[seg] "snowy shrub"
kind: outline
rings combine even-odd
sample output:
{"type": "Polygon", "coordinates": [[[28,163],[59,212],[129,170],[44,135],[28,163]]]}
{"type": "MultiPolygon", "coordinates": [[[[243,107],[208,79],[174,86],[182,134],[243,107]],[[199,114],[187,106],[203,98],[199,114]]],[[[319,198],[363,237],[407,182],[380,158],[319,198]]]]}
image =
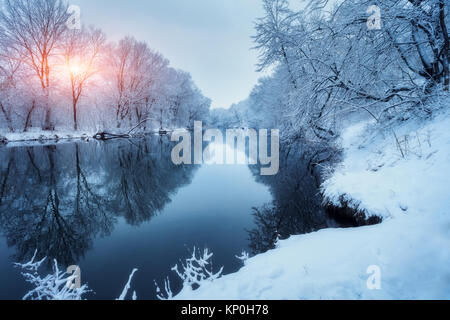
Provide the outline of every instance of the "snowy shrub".
{"type": "MultiPolygon", "coordinates": [[[[38,272],[41,266],[47,259],[46,257],[39,261],[35,261],[37,254],[37,249],[31,260],[26,263],[15,263],[15,266],[19,267],[25,271],[21,273],[29,283],[33,285],[34,289],[30,290],[22,299],[27,300],[82,300],[84,295],[91,291],[86,284],[78,288],[71,285],[78,275],[69,275],[65,272],[60,270],[57,261],[54,259],[53,269],[53,273],[47,275],[43,278],[38,272]]],[[[221,277],[223,270],[223,266],[218,272],[213,273],[211,259],[213,255],[208,249],[204,249],[203,252],[194,248],[192,256],[179,266],[177,265],[170,269],[175,272],[183,282],[183,288],[194,290],[199,287],[206,281],[213,281],[221,277]]],[[[168,277],[164,282],[164,293],[155,282],[157,289],[157,298],[161,300],[168,300],[174,298],[168,277]]],[[[131,287],[131,282],[138,269],[133,269],[121,294],[116,300],[125,300],[131,287]]],[[[238,257],[243,261],[248,259],[248,254],[243,252],[242,257],[238,257]]],[[[132,300],[137,300],[137,294],[133,290],[132,300]]]]}
{"type": "Polygon", "coordinates": [[[186,259],[186,262],[181,264],[181,269],[180,271],[178,265],[172,268],[183,281],[184,287],[190,287],[194,289],[195,286],[199,286],[205,281],[212,281],[220,277],[223,271],[223,266],[217,273],[213,273],[211,259],[214,253],[210,253],[208,249],[204,249],[203,254],[199,251],[198,252],[199,256],[197,257],[196,247],[194,249],[191,258],[186,259]]]}
{"type": "MultiPolygon", "coordinates": [[[[82,300],[84,295],[92,291],[86,285],[76,288],[73,283],[77,276],[75,273],[73,275],[69,275],[65,272],[60,270],[57,261],[54,259],[53,269],[53,273],[42,277],[38,272],[41,266],[46,261],[47,257],[39,261],[35,261],[37,254],[37,250],[36,250],[31,260],[26,263],[15,263],[15,266],[19,267],[25,271],[21,273],[25,277],[26,281],[33,285],[34,289],[30,290],[23,298],[23,300],[82,300]]],[[[125,286],[120,296],[115,300],[125,300],[131,287],[131,282],[138,269],[133,269],[125,286]]],[[[135,291],[133,291],[132,300],[137,300],[137,296],[135,291]]]]}
{"type": "Polygon", "coordinates": [[[83,285],[79,289],[69,285],[76,279],[77,275],[72,275],[68,276],[66,272],[59,270],[58,264],[56,260],[54,260],[53,269],[53,273],[43,277],[39,276],[38,270],[46,259],[46,258],[39,261],[35,261],[37,253],[37,250],[29,262],[22,264],[17,262],[15,265],[23,269],[22,275],[25,277],[26,281],[33,285],[35,287],[23,297],[23,300],[81,300],[83,296],[90,291],[87,285],[83,285]]]}
{"type": "Polygon", "coordinates": [[[240,256],[236,256],[237,259],[243,262],[244,266],[246,262],[249,258],[249,253],[245,251],[242,251],[241,255],[240,256]]]}
{"type": "Polygon", "coordinates": [[[169,277],[164,280],[164,293],[162,290],[158,285],[156,281],[155,282],[157,297],[160,300],[169,300],[173,299],[173,293],[171,289],[169,277]]]}
{"type": "MultiPolygon", "coordinates": [[[[213,281],[221,277],[223,270],[222,266],[219,271],[215,273],[213,271],[211,259],[214,255],[207,248],[203,250],[203,253],[194,247],[191,257],[187,259],[184,263],[182,261],[181,266],[176,265],[170,270],[174,271],[183,282],[183,289],[195,290],[207,281],[213,281]]],[[[173,298],[173,294],[170,285],[170,280],[167,278],[164,283],[164,293],[159,287],[155,281],[158,300],[169,300],[173,298]]]]}

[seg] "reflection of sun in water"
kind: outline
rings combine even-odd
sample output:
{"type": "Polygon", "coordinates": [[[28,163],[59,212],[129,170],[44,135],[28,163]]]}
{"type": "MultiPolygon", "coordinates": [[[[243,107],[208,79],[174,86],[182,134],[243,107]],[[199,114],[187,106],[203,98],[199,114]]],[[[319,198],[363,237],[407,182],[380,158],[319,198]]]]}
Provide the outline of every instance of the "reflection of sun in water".
{"type": "Polygon", "coordinates": [[[245,150],[240,150],[240,148],[231,145],[226,142],[214,141],[208,145],[203,154],[203,158],[204,164],[209,165],[219,164],[236,165],[246,165],[250,163],[256,163],[258,158],[250,157],[245,150]]]}

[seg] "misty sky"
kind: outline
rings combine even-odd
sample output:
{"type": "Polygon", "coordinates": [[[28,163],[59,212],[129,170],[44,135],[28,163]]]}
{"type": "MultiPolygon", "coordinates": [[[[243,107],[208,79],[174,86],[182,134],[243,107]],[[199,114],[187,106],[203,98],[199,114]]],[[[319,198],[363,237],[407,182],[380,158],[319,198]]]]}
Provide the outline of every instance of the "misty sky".
{"type": "Polygon", "coordinates": [[[204,94],[213,100],[213,107],[228,107],[232,104],[246,99],[261,74],[255,72],[258,52],[249,49],[254,46],[251,37],[254,33],[254,20],[262,15],[261,0],[255,0],[121,0],[70,0],[71,4],[80,5],[83,23],[100,27],[107,33],[109,39],[116,40],[126,35],[133,35],[139,40],[146,40],[150,47],[157,50],[170,60],[172,66],[190,72],[194,80],[204,94]]]}

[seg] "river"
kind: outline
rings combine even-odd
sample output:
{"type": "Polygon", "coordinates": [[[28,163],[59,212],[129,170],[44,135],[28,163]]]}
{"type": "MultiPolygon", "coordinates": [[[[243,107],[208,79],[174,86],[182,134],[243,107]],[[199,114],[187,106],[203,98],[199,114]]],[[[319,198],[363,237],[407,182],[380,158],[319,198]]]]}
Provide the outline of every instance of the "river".
{"type": "MultiPolygon", "coordinates": [[[[281,152],[280,171],[276,176],[260,177],[258,166],[236,165],[173,165],[170,156],[173,145],[169,137],[149,136],[147,138],[101,142],[69,142],[51,145],[0,147],[0,299],[21,299],[30,288],[13,262],[27,262],[37,249],[38,258],[47,257],[47,261],[57,260],[61,266],[78,265],[81,270],[81,279],[94,291],[85,298],[92,299],[114,299],[119,296],[133,268],[139,268],[131,285],[140,299],[152,299],[156,298],[155,281],[162,285],[165,278],[169,275],[174,292],[180,289],[181,282],[170,268],[189,256],[194,247],[201,249],[208,248],[214,253],[213,262],[214,271],[224,265],[224,273],[236,272],[243,264],[235,257],[245,251],[256,254],[272,248],[277,238],[285,238],[292,234],[306,233],[330,226],[330,222],[320,205],[321,200],[317,190],[303,163],[295,160],[290,149],[289,154],[281,152]]],[[[51,265],[47,264],[42,271],[49,272],[51,265]]]]}

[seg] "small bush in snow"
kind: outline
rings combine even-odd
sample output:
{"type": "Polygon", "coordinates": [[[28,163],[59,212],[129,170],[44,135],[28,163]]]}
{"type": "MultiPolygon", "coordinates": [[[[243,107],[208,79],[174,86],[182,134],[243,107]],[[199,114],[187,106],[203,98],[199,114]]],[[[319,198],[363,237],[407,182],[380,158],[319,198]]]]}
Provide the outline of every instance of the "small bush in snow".
{"type": "Polygon", "coordinates": [[[58,264],[56,260],[54,260],[53,273],[43,277],[39,276],[38,270],[46,259],[46,257],[40,261],[35,261],[37,253],[37,250],[29,262],[22,264],[17,262],[15,265],[23,269],[22,275],[25,277],[26,281],[33,285],[35,287],[23,297],[23,300],[81,300],[83,296],[90,291],[87,285],[84,285],[79,288],[75,288],[66,284],[71,283],[76,279],[77,275],[72,275],[68,276],[66,272],[59,270],[58,264]]]}
{"type": "Polygon", "coordinates": [[[237,259],[243,262],[244,266],[246,262],[249,258],[249,253],[245,251],[242,251],[241,255],[240,256],[236,256],[237,259]]]}
{"type": "MultiPolygon", "coordinates": [[[[222,266],[217,273],[213,273],[211,260],[213,253],[209,252],[209,249],[204,249],[203,253],[194,247],[194,249],[191,257],[186,260],[181,266],[175,265],[171,270],[175,272],[183,282],[183,288],[194,290],[201,286],[206,281],[213,281],[221,277],[223,270],[222,266]]],[[[165,294],[155,282],[157,289],[157,297],[161,300],[168,300],[173,298],[173,294],[170,285],[168,277],[165,281],[164,286],[165,294]]]]}

